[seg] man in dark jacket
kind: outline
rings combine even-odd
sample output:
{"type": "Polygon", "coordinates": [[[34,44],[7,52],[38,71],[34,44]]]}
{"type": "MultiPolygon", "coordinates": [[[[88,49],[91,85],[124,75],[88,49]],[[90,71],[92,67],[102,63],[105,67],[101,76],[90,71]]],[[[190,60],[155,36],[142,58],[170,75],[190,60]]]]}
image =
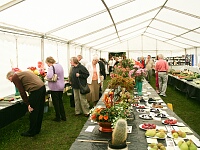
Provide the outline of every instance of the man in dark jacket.
{"type": "Polygon", "coordinates": [[[37,76],[33,73],[29,71],[24,71],[16,73],[14,71],[10,71],[7,75],[7,79],[14,83],[14,84],[19,91],[22,98],[24,102],[28,107],[28,111],[30,112],[30,118],[29,116],[30,124],[29,129],[28,131],[21,134],[21,136],[32,137],[39,133],[41,129],[42,122],[44,110],[44,106],[46,90],[45,86],[42,80],[37,76]],[[27,96],[26,91],[29,93],[29,97],[27,96]]]}
{"type": "Polygon", "coordinates": [[[105,65],[101,58],[100,59],[98,62],[100,67],[100,75],[104,76],[104,81],[106,78],[106,76],[105,65]]]}

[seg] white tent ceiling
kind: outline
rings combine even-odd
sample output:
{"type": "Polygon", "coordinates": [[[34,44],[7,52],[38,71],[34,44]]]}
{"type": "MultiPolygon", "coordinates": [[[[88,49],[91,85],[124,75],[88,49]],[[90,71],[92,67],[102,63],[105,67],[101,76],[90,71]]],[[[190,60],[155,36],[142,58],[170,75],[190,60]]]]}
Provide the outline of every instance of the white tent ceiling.
{"type": "Polygon", "coordinates": [[[78,46],[91,48],[91,49],[103,51],[114,51],[127,49],[127,42],[129,49],[149,49],[153,50],[170,49],[186,49],[196,47],[200,47],[200,8],[199,10],[200,0],[192,0],[188,1],[178,0],[11,0],[0,0],[0,31],[5,32],[19,33],[21,34],[35,36],[42,38],[65,41],[67,43],[74,44],[78,46]],[[156,46],[150,47],[147,46],[151,44],[153,40],[156,46]],[[140,46],[134,46],[139,43],[140,43],[140,46]],[[151,38],[149,42],[146,41],[151,38]]]}

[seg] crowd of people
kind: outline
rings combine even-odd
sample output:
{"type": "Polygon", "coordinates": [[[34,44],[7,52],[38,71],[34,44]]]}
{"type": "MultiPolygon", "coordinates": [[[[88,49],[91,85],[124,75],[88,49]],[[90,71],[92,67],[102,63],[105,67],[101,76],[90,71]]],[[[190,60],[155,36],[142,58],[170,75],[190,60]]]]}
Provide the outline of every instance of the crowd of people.
{"type": "MultiPolygon", "coordinates": [[[[72,87],[73,91],[73,95],[70,97],[75,104],[70,106],[75,108],[75,117],[82,114],[87,117],[89,116],[90,108],[94,107],[97,103],[102,93],[103,89],[103,82],[110,73],[114,71],[115,66],[121,61],[127,58],[117,57],[110,57],[107,63],[104,58],[99,58],[98,55],[94,55],[91,62],[89,62],[80,55],[76,57],[71,57],[70,60],[71,65],[69,75],[69,83],[72,87]],[[83,85],[89,84],[88,85],[91,91],[87,94],[81,94],[80,89],[79,82],[83,85]]],[[[30,123],[28,131],[21,134],[22,136],[31,137],[36,135],[40,133],[43,118],[46,89],[43,81],[35,75],[29,71],[17,72],[11,71],[7,73],[7,79],[14,83],[27,107],[30,114],[30,123]]],[[[45,62],[49,67],[47,71],[46,77],[48,82],[48,86],[50,90],[53,104],[55,112],[55,118],[51,120],[58,122],[67,120],[63,103],[63,91],[65,87],[64,75],[64,71],[62,65],[56,62],[54,58],[50,56],[46,58],[45,62]],[[50,80],[56,72],[58,81],[54,82],[50,80]]],[[[147,74],[146,80],[150,82],[152,75],[153,68],[155,70],[156,80],[156,91],[162,96],[166,96],[167,83],[168,77],[167,73],[169,68],[167,62],[163,59],[163,55],[159,54],[156,58],[158,58],[154,62],[149,54],[146,59],[143,57],[140,58],[141,68],[146,68],[147,74]]]]}

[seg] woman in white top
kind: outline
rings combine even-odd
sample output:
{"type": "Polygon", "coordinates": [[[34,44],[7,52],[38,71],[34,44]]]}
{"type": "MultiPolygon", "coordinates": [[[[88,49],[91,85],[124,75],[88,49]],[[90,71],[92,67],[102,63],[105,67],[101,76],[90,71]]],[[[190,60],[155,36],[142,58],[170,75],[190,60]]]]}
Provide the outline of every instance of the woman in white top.
{"type": "Polygon", "coordinates": [[[101,81],[100,80],[100,69],[98,61],[98,56],[93,56],[93,58],[92,62],[88,63],[86,66],[87,69],[90,75],[89,76],[87,79],[87,83],[88,83],[90,89],[90,93],[87,94],[86,97],[88,101],[92,107],[95,106],[99,99],[99,90],[101,81]]]}

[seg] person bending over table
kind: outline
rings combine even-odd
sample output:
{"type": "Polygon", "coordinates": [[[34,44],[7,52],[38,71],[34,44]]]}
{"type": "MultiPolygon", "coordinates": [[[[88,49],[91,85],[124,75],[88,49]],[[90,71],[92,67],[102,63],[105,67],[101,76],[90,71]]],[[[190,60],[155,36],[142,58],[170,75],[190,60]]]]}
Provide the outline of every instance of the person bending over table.
{"type": "Polygon", "coordinates": [[[45,86],[42,80],[37,76],[31,72],[29,71],[24,71],[15,73],[14,71],[11,71],[7,73],[7,79],[14,83],[14,84],[17,88],[19,91],[24,103],[28,106],[28,110],[30,114],[29,120],[30,120],[29,130],[23,133],[21,133],[21,136],[30,137],[32,137],[40,133],[41,129],[42,122],[44,110],[44,106],[46,90],[45,86]],[[27,96],[26,91],[29,93],[29,97],[27,96]]]}

